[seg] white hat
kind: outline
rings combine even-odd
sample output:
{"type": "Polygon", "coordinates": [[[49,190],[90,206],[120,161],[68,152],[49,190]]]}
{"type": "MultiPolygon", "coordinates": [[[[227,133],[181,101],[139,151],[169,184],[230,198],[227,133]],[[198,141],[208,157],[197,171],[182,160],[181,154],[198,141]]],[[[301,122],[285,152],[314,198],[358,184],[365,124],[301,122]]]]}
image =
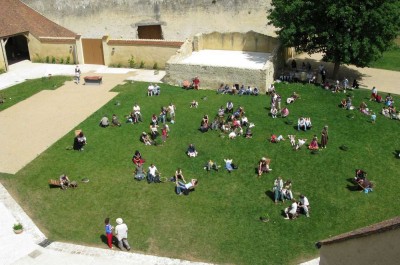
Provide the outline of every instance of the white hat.
{"type": "Polygon", "coordinates": [[[263,161],[266,161],[266,158],[264,157],[263,156],[261,160],[263,161]]]}
{"type": "Polygon", "coordinates": [[[123,223],[123,219],[121,218],[117,218],[116,221],[117,224],[119,225],[123,223]]]}

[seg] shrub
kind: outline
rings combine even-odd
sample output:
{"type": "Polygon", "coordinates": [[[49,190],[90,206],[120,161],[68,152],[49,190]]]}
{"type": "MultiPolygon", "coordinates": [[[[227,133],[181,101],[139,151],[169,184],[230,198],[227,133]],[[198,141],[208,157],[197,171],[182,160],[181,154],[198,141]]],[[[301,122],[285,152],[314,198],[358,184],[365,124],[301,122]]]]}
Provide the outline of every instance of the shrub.
{"type": "Polygon", "coordinates": [[[63,64],[64,62],[64,58],[62,56],[59,61],[60,64],[63,64]]]}
{"type": "Polygon", "coordinates": [[[13,229],[15,230],[19,230],[23,229],[23,227],[21,223],[17,223],[13,225],[13,229]]]}
{"type": "Polygon", "coordinates": [[[140,68],[144,68],[145,64],[146,63],[142,60],[140,63],[139,69],[140,68]]]}
{"type": "Polygon", "coordinates": [[[70,64],[70,56],[67,56],[65,63],[68,64],[70,64]]]}
{"type": "Polygon", "coordinates": [[[4,68],[0,68],[0,74],[2,74],[6,72],[4,68]]]}
{"type": "Polygon", "coordinates": [[[45,62],[48,63],[50,63],[50,57],[48,56],[46,56],[45,62]]]}
{"type": "Polygon", "coordinates": [[[158,70],[158,64],[156,61],[153,66],[154,71],[155,70],[158,70]]]}
{"type": "Polygon", "coordinates": [[[120,64],[119,62],[116,66],[117,68],[121,68],[122,66],[121,62],[120,64]]]}
{"type": "Polygon", "coordinates": [[[51,62],[53,64],[57,63],[56,62],[56,58],[53,56],[52,55],[51,62]]]}
{"type": "Polygon", "coordinates": [[[129,60],[128,61],[130,69],[131,68],[135,68],[136,64],[135,60],[132,54],[129,60]]]}

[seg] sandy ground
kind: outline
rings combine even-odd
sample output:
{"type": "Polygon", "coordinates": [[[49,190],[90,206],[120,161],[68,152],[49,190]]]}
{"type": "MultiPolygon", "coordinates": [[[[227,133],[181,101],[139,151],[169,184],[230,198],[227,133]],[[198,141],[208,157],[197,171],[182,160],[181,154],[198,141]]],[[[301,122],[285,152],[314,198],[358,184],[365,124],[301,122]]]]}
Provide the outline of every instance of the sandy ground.
{"type": "MultiPolygon", "coordinates": [[[[146,70],[116,69],[99,66],[82,65],[81,68],[83,72],[90,71],[82,74],[82,79],[88,75],[103,75],[103,83],[99,85],[84,85],[81,81],[78,85],[71,81],[56,90],[44,90],[25,100],[5,110],[0,113],[0,141],[2,145],[0,152],[0,172],[14,174],[35,158],[64,135],[69,132],[93,113],[118,94],[110,91],[115,86],[129,80],[159,82],[164,73],[154,74],[154,71],[146,70]]],[[[4,83],[14,84],[30,78],[37,78],[41,76],[48,76],[48,74],[67,74],[74,73],[74,66],[35,64],[23,62],[22,64],[15,65],[11,72],[0,76],[6,81],[4,83]]],[[[74,136],[71,134],[71,143],[74,136]]]]}
{"type": "MultiPolygon", "coordinates": [[[[373,68],[359,68],[352,65],[343,65],[340,67],[338,79],[342,81],[345,77],[349,79],[350,85],[355,77],[360,83],[364,88],[370,89],[374,86],[376,86],[379,92],[383,92],[396,94],[400,95],[400,72],[373,68]]],[[[302,62],[310,62],[314,70],[319,68],[317,67],[321,64],[322,54],[314,54],[310,56],[306,54],[301,54],[295,57],[295,59],[299,68],[302,62]]],[[[328,76],[333,73],[333,64],[323,62],[323,64],[327,70],[328,76]]]]}

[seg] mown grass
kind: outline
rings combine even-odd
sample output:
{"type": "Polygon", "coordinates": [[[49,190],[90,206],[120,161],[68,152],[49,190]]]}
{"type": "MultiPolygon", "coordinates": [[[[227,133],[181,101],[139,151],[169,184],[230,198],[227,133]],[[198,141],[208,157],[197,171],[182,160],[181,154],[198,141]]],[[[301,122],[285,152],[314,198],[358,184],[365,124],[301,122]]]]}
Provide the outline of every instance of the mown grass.
{"type": "Polygon", "coordinates": [[[62,85],[63,85],[66,80],[71,80],[71,77],[63,76],[53,76],[50,78],[44,77],[40,79],[34,79],[25,81],[25,82],[0,91],[0,98],[4,98],[5,102],[0,105],[0,111],[1,111],[14,105],[21,101],[26,99],[35,94],[43,90],[52,90],[56,89],[62,85]]]}
{"type": "Polygon", "coordinates": [[[398,45],[395,45],[387,51],[383,53],[383,55],[381,58],[374,62],[369,66],[372,68],[378,68],[388,70],[396,71],[400,71],[400,44],[396,44],[398,45]]]}
{"type": "MultiPolygon", "coordinates": [[[[291,120],[296,121],[299,116],[312,117],[313,129],[306,132],[298,131],[284,119],[273,119],[268,115],[270,98],[266,96],[241,96],[217,95],[212,91],[185,91],[173,86],[162,85],[162,94],[157,97],[147,97],[145,82],[121,85],[114,89],[119,95],[78,126],[88,136],[88,144],[83,152],[67,151],[66,147],[72,144],[73,130],[15,175],[0,174],[1,181],[51,240],[71,242],[107,248],[102,241],[104,217],[122,217],[130,228],[129,240],[134,251],[149,254],[224,264],[293,264],[317,256],[317,250],[313,245],[319,240],[387,219],[399,214],[400,206],[397,202],[398,170],[400,161],[392,154],[400,148],[399,132],[400,122],[387,119],[379,115],[376,124],[371,124],[369,117],[355,111],[352,120],[346,116],[351,112],[338,108],[339,101],[345,94],[333,94],[318,87],[298,84],[281,84],[276,87],[284,100],[295,91],[302,97],[289,107],[291,120]],[[211,131],[203,134],[198,129],[202,115],[207,114],[213,117],[221,105],[225,105],[231,99],[236,107],[243,106],[250,121],[255,123],[253,139],[238,138],[234,140],[220,137],[220,132],[211,131]],[[188,196],[176,196],[173,183],[153,184],[134,181],[132,175],[134,169],[131,158],[135,150],[140,150],[146,161],[146,166],[153,162],[164,176],[172,176],[177,166],[182,168],[186,179],[199,178],[199,186],[188,196]],[[308,197],[312,206],[311,217],[287,222],[280,213],[289,203],[276,205],[268,195],[277,176],[292,180],[295,197],[302,193],[308,197]],[[170,125],[170,136],[163,146],[144,146],[139,140],[140,132],[147,131],[152,113],[159,113],[160,107],[172,102],[177,106],[176,123],[170,125]],[[291,149],[289,141],[273,144],[266,141],[272,133],[286,135],[293,134],[310,140],[315,133],[319,137],[323,125],[329,125],[329,146],[315,156],[305,149],[296,152],[291,149]],[[136,101],[141,107],[145,122],[137,125],[125,124],[120,127],[99,128],[98,123],[103,114],[117,114],[122,121],[136,101]],[[347,188],[356,168],[363,168],[376,185],[375,191],[369,194],[351,191],[347,188]],[[48,179],[55,178],[66,172],[74,181],[86,177],[91,181],[64,192],[58,189],[50,189],[47,184],[48,179]],[[202,166],[211,158],[223,166],[223,159],[230,157],[239,165],[239,169],[230,174],[225,171],[206,173],[202,166]],[[263,155],[271,158],[272,172],[257,179],[255,172],[257,162],[263,155]],[[187,158],[185,151],[189,143],[194,143],[199,151],[198,158],[187,158]],[[189,109],[189,102],[195,99],[199,102],[199,109],[189,109]],[[267,215],[272,219],[269,223],[260,223],[257,218],[267,215]],[[350,148],[345,152],[338,148],[344,144],[350,148]]],[[[356,106],[369,99],[370,90],[355,90],[353,102],[356,106]]],[[[367,102],[370,108],[378,112],[382,105],[374,102],[367,102]]],[[[396,103],[400,101],[400,97],[395,96],[396,103]]]]}

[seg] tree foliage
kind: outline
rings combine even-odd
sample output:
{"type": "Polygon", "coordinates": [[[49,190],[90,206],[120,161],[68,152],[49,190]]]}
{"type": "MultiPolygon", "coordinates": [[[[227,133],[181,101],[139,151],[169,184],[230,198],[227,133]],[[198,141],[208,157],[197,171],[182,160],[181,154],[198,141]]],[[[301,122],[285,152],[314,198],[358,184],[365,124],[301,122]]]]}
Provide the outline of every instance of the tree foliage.
{"type": "Polygon", "coordinates": [[[341,64],[353,64],[360,67],[365,67],[380,57],[384,51],[390,47],[393,41],[400,32],[400,0],[327,0],[323,1],[315,0],[272,0],[272,7],[268,13],[269,23],[278,28],[276,32],[283,45],[294,48],[299,52],[306,52],[310,54],[321,52],[325,55],[323,60],[335,63],[336,72],[341,64]]]}

